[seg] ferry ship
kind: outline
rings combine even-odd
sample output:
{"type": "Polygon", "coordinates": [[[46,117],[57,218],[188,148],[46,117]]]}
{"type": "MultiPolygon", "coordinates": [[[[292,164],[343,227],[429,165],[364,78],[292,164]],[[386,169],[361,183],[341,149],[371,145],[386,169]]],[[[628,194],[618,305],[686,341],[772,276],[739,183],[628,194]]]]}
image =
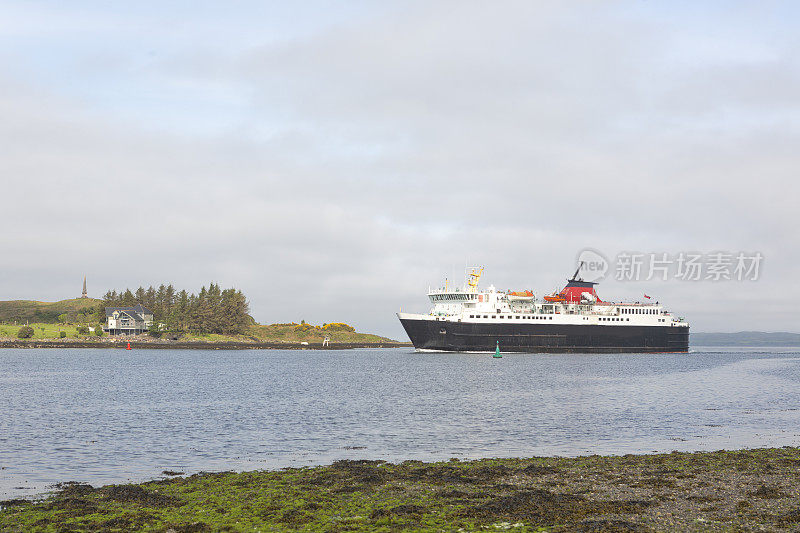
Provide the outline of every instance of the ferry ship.
{"type": "Polygon", "coordinates": [[[422,351],[473,352],[493,352],[498,349],[503,352],[555,353],[560,352],[598,353],[645,352],[688,352],[689,324],[682,318],[675,316],[658,303],[601,301],[595,289],[597,283],[583,280],[579,275],[580,265],[562,290],[539,299],[530,291],[498,291],[493,285],[483,290],[477,288],[484,268],[468,269],[464,286],[451,289],[446,281],[443,288],[428,290],[428,298],[433,306],[428,314],[398,313],[398,317],[416,350],[422,351]]]}

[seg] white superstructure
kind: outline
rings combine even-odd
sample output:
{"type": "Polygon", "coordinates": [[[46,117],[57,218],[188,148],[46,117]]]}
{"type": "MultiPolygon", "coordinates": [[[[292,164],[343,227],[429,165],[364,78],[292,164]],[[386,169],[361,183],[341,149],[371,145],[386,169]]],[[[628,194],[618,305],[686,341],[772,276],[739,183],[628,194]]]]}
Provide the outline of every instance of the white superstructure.
{"type": "Polygon", "coordinates": [[[499,291],[493,285],[483,289],[478,289],[478,282],[482,276],[483,268],[468,269],[465,284],[458,288],[450,288],[447,283],[441,288],[429,289],[428,297],[432,305],[429,314],[398,313],[399,318],[435,320],[449,322],[488,323],[505,323],[544,322],[552,324],[635,326],[656,326],[689,327],[683,318],[674,316],[659,303],[621,302],[609,302],[600,300],[593,287],[594,283],[582,281],[574,276],[560,293],[539,299],[531,292],[499,291]]]}

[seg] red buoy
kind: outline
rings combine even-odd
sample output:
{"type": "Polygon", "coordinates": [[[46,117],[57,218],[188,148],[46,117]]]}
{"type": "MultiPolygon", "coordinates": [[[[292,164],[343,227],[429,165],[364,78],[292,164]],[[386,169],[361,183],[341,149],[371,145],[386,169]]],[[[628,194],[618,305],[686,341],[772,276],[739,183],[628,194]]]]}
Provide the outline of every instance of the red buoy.
{"type": "Polygon", "coordinates": [[[127,342],[126,350],[130,350],[132,349],[130,343],[131,342],[127,342]]]}

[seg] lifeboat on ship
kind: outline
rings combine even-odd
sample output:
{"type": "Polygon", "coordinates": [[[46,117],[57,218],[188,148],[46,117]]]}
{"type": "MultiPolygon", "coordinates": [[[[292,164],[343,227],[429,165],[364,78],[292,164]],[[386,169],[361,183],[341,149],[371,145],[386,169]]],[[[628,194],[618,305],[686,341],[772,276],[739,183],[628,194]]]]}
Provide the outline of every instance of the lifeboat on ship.
{"type": "Polygon", "coordinates": [[[507,297],[509,301],[526,302],[530,302],[534,300],[534,293],[529,290],[523,291],[507,291],[507,297]]]}

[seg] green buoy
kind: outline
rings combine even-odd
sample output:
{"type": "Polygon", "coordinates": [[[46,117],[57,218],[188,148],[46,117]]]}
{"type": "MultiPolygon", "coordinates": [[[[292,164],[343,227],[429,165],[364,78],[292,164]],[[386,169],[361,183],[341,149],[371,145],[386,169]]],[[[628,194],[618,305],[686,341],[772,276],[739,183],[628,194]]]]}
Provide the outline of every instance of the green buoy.
{"type": "Polygon", "coordinates": [[[502,356],[500,352],[499,343],[499,341],[497,341],[496,350],[493,356],[493,358],[502,358],[502,356]]]}

